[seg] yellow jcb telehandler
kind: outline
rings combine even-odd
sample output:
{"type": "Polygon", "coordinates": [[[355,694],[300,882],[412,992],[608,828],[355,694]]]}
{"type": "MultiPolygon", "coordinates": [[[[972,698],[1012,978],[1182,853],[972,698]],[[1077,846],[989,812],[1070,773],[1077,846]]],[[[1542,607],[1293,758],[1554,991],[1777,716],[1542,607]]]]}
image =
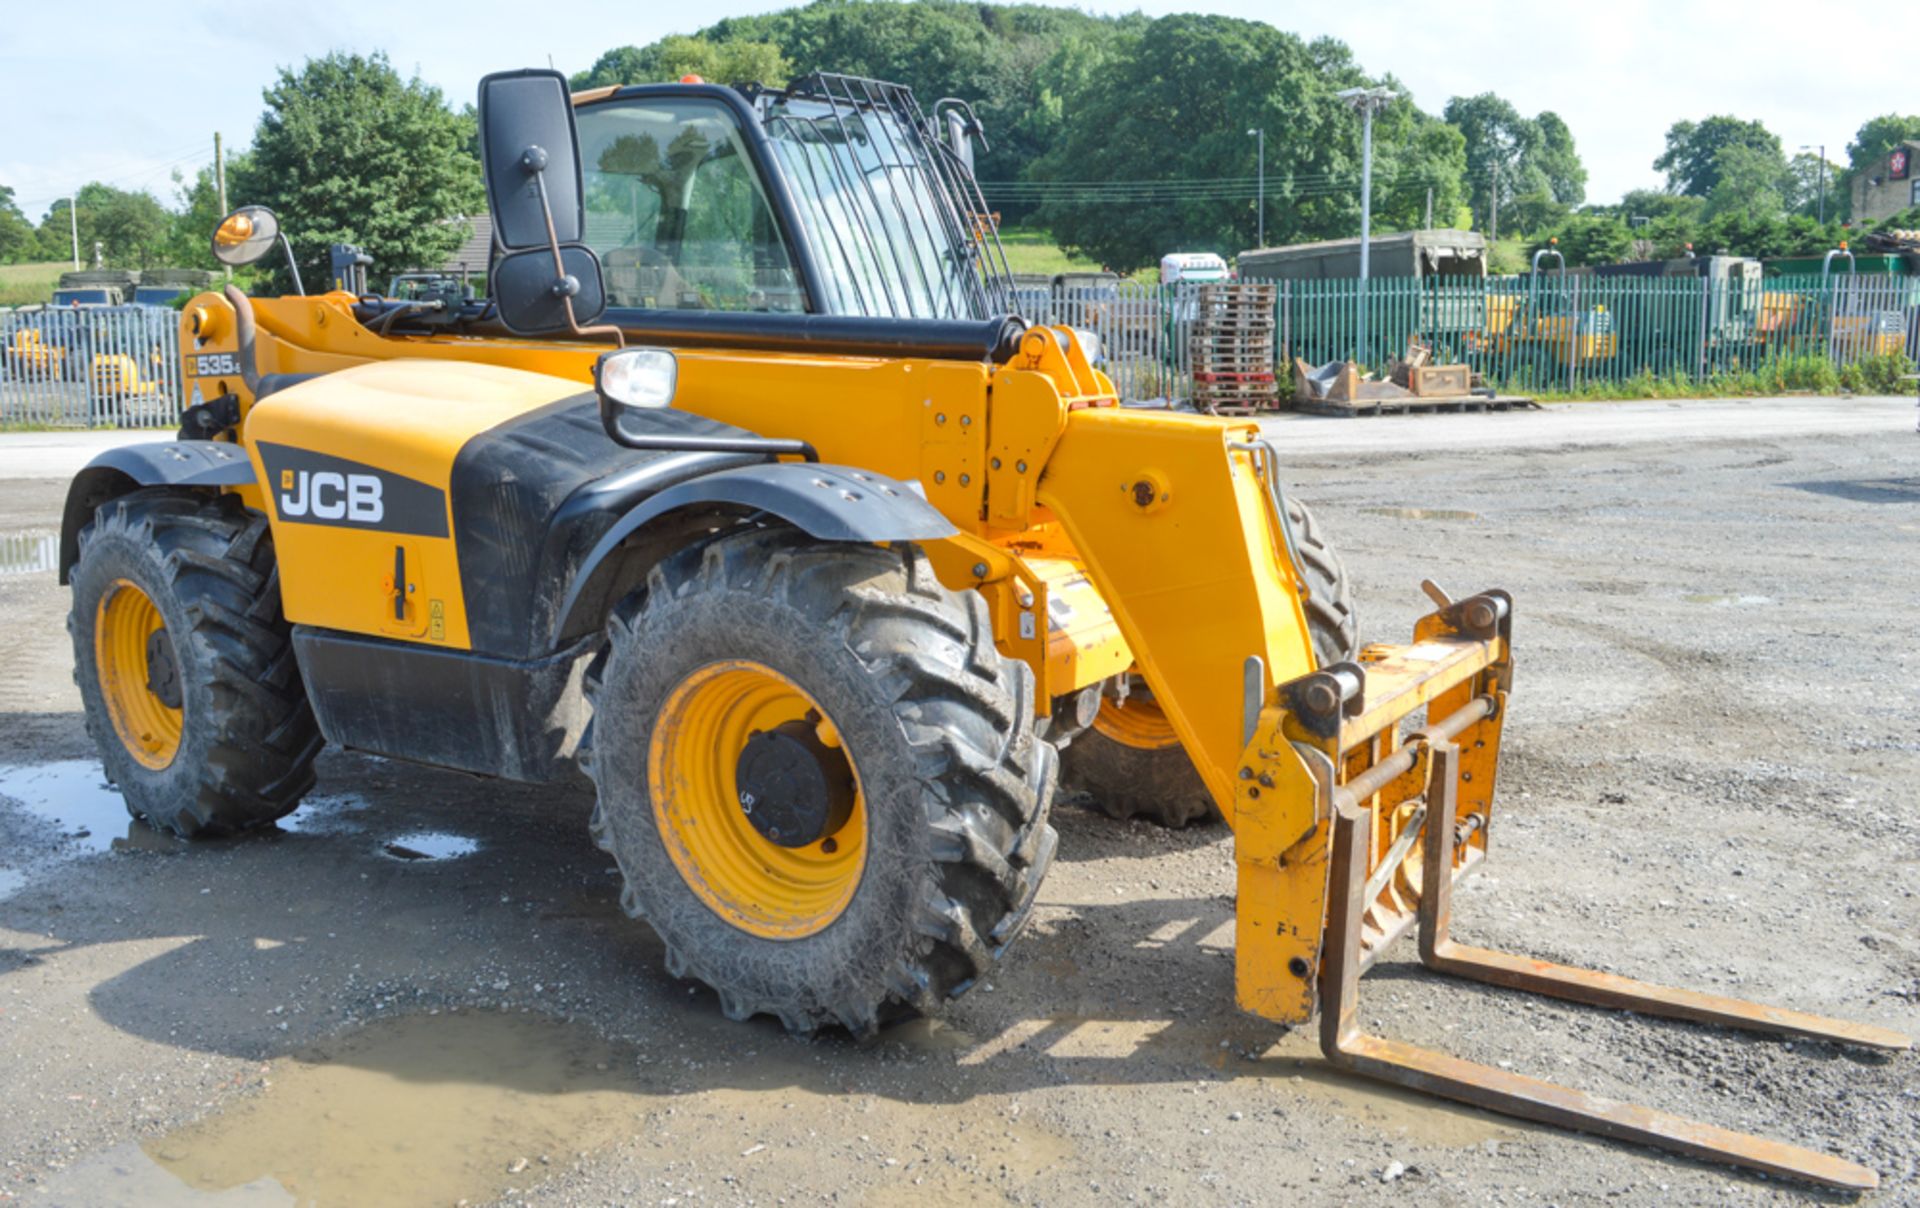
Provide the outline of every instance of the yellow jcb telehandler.
{"type": "MultiPolygon", "coordinates": [[[[72,482],[60,541],[79,685],[107,769],[133,813],[185,837],[263,828],[298,806],[323,743],[523,782],[588,773],[598,794],[591,831],[620,866],[624,909],[659,932],[672,974],[708,983],[730,1017],[771,1014],[797,1033],[835,1025],[866,1037],[897,1014],[933,1011],[987,974],[1026,922],[1057,843],[1048,812],[1061,773],[1110,807],[1175,823],[1215,811],[1233,828],[1238,869],[1237,998],[1246,1011],[1288,1026],[1322,1014],[1324,1051],[1341,1067],[1499,1111],[1836,1186],[1874,1186],[1864,1167],[1373,1038],[1357,1028],[1356,979],[1394,938],[1415,930],[1429,965],[1464,977],[1637,1011],[1887,1049],[1908,1045],[1892,1033],[1466,948],[1448,939],[1448,893],[1485,858],[1512,661],[1513,602],[1499,590],[1435,602],[1406,645],[1359,648],[1340,564],[1282,481],[1279,453],[1250,422],[1122,409],[1087,334],[1013,318],[1009,278],[968,165],[978,123],[958,101],[924,113],[904,87],[823,74],[779,90],[685,82],[569,94],[557,73],[519,70],[483,80],[478,115],[496,247],[487,299],[201,294],[182,313],[186,409],[180,441],[105,452],[72,482]]],[[[221,223],[213,248],[229,264],[291,251],[271,212],[246,207],[221,223]]]]}

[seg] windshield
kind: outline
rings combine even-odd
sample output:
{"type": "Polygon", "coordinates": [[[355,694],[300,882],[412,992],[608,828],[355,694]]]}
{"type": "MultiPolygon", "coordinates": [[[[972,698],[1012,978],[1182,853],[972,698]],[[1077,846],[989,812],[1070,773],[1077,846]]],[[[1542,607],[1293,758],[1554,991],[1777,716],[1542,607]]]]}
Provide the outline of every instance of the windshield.
{"type": "Polygon", "coordinates": [[[673,310],[804,311],[805,295],[733,111],[720,102],[698,98],[635,98],[582,106],[577,119],[586,190],[585,241],[603,260],[609,306],[673,310]]]}
{"type": "Polygon", "coordinates": [[[841,314],[949,319],[984,318],[1011,309],[1003,266],[996,272],[986,245],[993,239],[990,219],[975,204],[971,179],[950,154],[918,133],[918,109],[905,89],[839,77],[815,77],[816,95],[778,97],[766,110],[764,126],[791,190],[822,276],[823,308],[841,314]]]}
{"type": "Polygon", "coordinates": [[[185,287],[140,287],[135,290],[134,301],[139,304],[154,305],[165,305],[187,291],[185,287]]]}
{"type": "Polygon", "coordinates": [[[109,302],[107,291],[103,289],[65,289],[56,291],[53,296],[53,303],[60,305],[89,304],[105,304],[109,302]]]}

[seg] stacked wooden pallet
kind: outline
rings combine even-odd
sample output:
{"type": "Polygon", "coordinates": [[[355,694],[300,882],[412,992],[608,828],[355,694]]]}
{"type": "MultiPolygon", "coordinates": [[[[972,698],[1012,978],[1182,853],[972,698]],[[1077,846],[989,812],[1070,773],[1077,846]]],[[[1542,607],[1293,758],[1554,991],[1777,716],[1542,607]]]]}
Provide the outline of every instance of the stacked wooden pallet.
{"type": "Polygon", "coordinates": [[[1275,365],[1275,318],[1277,287],[1272,285],[1227,283],[1200,286],[1188,342],[1193,375],[1193,401],[1196,408],[1214,414],[1243,415],[1276,408],[1278,399],[1275,365]]]}

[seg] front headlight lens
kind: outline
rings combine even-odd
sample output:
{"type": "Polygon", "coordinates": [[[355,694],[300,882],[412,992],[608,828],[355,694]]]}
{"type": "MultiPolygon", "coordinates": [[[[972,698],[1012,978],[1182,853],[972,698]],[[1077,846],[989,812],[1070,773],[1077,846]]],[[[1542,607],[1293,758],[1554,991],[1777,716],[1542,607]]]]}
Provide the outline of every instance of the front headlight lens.
{"type": "Polygon", "coordinates": [[[596,367],[596,384],[599,391],[608,400],[629,407],[655,409],[671,406],[677,387],[677,358],[672,351],[658,348],[628,348],[604,354],[596,367]]]}

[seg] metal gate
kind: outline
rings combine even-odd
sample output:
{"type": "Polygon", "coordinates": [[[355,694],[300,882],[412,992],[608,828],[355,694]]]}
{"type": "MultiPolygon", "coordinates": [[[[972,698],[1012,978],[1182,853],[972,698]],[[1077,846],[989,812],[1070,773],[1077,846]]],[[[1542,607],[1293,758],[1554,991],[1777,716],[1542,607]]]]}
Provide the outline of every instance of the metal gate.
{"type": "Polygon", "coordinates": [[[0,426],[168,428],[180,421],[179,313],[169,308],[142,306],[33,308],[0,313],[0,426]]]}

